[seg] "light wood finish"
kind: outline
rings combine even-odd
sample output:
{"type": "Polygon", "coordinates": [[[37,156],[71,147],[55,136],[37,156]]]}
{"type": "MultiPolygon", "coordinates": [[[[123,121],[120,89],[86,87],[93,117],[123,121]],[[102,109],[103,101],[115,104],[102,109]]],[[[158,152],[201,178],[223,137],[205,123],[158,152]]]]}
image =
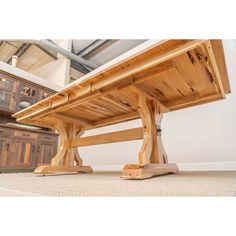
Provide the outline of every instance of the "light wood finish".
{"type": "Polygon", "coordinates": [[[93,171],[91,167],[89,166],[39,166],[34,172],[35,174],[40,175],[52,174],[65,173],[81,172],[84,173],[93,173],[93,171]]]}
{"type": "Polygon", "coordinates": [[[209,40],[206,42],[206,46],[208,53],[208,54],[211,60],[210,61],[211,64],[214,71],[214,75],[215,75],[214,77],[216,78],[217,82],[218,85],[223,98],[225,98],[225,94],[223,85],[220,72],[218,68],[217,62],[215,57],[213,49],[210,41],[209,40]]]}
{"type": "Polygon", "coordinates": [[[57,154],[52,158],[51,162],[51,166],[39,166],[39,167],[35,169],[34,173],[39,174],[48,174],[48,173],[52,174],[53,172],[57,173],[58,172],[71,172],[92,172],[92,171],[91,167],[84,167],[82,164],[82,160],[78,152],[78,149],[70,146],[70,144],[71,140],[78,139],[80,138],[84,131],[83,127],[73,124],[60,121],[62,120],[57,119],[56,121],[55,119],[55,128],[58,132],[60,136],[60,140],[61,142],[59,150],[57,154]]]}
{"type": "Polygon", "coordinates": [[[139,97],[139,104],[140,108],[139,110],[143,125],[144,129],[143,140],[143,144],[139,153],[139,163],[142,165],[149,164],[150,162],[150,158],[152,153],[153,145],[153,138],[154,138],[152,130],[156,128],[154,126],[153,128],[152,115],[152,110],[150,106],[152,104],[149,104],[145,96],[141,95],[139,97]]]}
{"type": "Polygon", "coordinates": [[[70,143],[70,147],[72,148],[77,147],[87,146],[100,144],[104,144],[118,142],[127,141],[138,140],[143,139],[143,128],[133,128],[135,129],[130,129],[126,130],[103,134],[85,137],[83,137],[79,139],[72,139],[70,143]]]}
{"type": "Polygon", "coordinates": [[[152,101],[147,99],[145,96],[140,95],[140,108],[139,110],[141,118],[143,123],[144,130],[143,141],[144,139],[143,144],[141,150],[139,154],[139,164],[144,165],[152,163],[167,163],[167,157],[165,152],[164,149],[161,138],[161,128],[162,114],[160,111],[161,108],[152,101]]]}
{"type": "Polygon", "coordinates": [[[102,120],[94,123],[94,124],[96,127],[100,127],[113,124],[122,122],[130,120],[136,119],[140,117],[138,111],[136,111],[134,112],[125,114],[118,116],[105,119],[102,120]]]}
{"type": "Polygon", "coordinates": [[[141,149],[139,153],[139,164],[130,164],[125,166],[122,173],[121,178],[126,179],[142,179],[149,178],[155,175],[160,175],[168,173],[177,173],[178,167],[174,164],[165,164],[168,162],[167,155],[164,149],[161,137],[161,123],[163,115],[161,112],[161,107],[154,100],[150,100],[144,95],[139,95],[139,111],[142,121],[144,129],[143,132],[143,143],[141,149]]]}
{"type": "Polygon", "coordinates": [[[59,113],[55,113],[54,115],[53,113],[53,117],[54,117],[67,121],[67,122],[81,126],[82,125],[92,126],[94,125],[90,122],[84,119],[76,117],[70,116],[63,114],[59,113]]]}
{"type": "MultiPolygon", "coordinates": [[[[141,118],[143,126],[143,144],[139,153],[139,165],[141,165],[141,176],[151,176],[143,173],[148,169],[151,174],[167,172],[175,172],[176,168],[172,165],[174,171],[169,171],[168,160],[161,139],[161,121],[164,113],[173,111],[222,99],[230,92],[230,88],[221,40],[166,40],[159,42],[148,43],[147,46],[128,54],[95,70],[81,78],[81,82],[75,82],[58,93],[14,115],[18,121],[34,124],[44,124],[48,127],[54,126],[56,122],[61,127],[57,128],[62,138],[62,147],[51,165],[63,165],[74,166],[75,154],[74,147],[114,142],[133,140],[141,138],[141,131],[129,130],[116,132],[89,137],[84,137],[72,135],[72,129],[83,131],[122,122],[141,118]],[[158,169],[156,165],[165,165],[166,171],[158,169]]],[[[125,172],[133,170],[129,167],[125,172]]]]}
{"type": "Polygon", "coordinates": [[[160,98],[158,98],[158,96],[154,93],[150,91],[146,88],[144,86],[136,85],[134,87],[137,91],[140,95],[141,94],[150,99],[152,99],[159,105],[161,110],[164,112],[170,111],[169,110],[165,105],[160,102],[160,98]]]}
{"type": "Polygon", "coordinates": [[[178,173],[178,168],[176,164],[155,164],[141,165],[135,164],[137,165],[131,164],[127,164],[123,169],[121,176],[122,179],[131,180],[139,180],[151,178],[151,177],[160,175],[169,174],[173,174],[178,173]]]}
{"type": "Polygon", "coordinates": [[[79,83],[65,89],[61,92],[42,101],[14,115],[18,121],[35,124],[43,118],[66,115],[70,109],[74,110],[72,119],[78,119],[86,120],[85,129],[91,129],[91,124],[95,128],[105,120],[114,123],[123,122],[118,117],[137,111],[138,101],[138,96],[141,92],[163,107],[162,112],[166,112],[184,108],[189,106],[189,100],[192,100],[194,105],[202,104],[205,97],[205,103],[216,100],[211,100],[211,96],[226,93],[230,92],[224,58],[223,47],[215,46],[220,40],[168,40],[161,43],[155,44],[139,53],[138,52],[126,60],[125,59],[106,70],[91,73],[91,75],[85,75],[86,79],[79,83]],[[87,116],[86,109],[91,111],[91,107],[97,106],[96,114],[87,116]],[[177,105],[173,107],[168,105],[173,102],[177,105]],[[183,100],[188,100],[187,105],[183,100]],[[117,99],[111,99],[111,95],[117,99]],[[123,102],[130,105],[127,107],[123,102]],[[212,47],[209,49],[209,42],[212,47]],[[104,111],[108,108],[109,112],[104,111]]]}
{"type": "Polygon", "coordinates": [[[154,111],[154,117],[155,115],[154,121],[156,128],[157,137],[155,134],[154,142],[157,142],[157,145],[153,148],[153,152],[151,158],[151,163],[168,163],[168,158],[166,153],[164,147],[162,140],[161,134],[162,132],[161,127],[161,123],[163,118],[163,114],[159,112],[161,111],[160,110],[158,106],[155,106],[154,111]],[[152,157],[155,156],[156,154],[156,157],[153,162],[152,160],[152,157]],[[155,161],[156,160],[158,161],[155,161]]]}

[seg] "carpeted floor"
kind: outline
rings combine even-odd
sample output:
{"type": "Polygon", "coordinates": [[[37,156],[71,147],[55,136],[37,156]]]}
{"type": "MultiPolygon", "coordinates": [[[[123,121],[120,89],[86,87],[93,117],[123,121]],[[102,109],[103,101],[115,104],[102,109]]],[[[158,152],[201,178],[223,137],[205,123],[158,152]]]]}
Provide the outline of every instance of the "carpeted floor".
{"type": "Polygon", "coordinates": [[[52,176],[35,176],[31,173],[18,173],[0,174],[0,196],[236,196],[236,172],[181,172],[175,175],[169,175],[161,176],[145,180],[123,180],[119,179],[120,173],[116,172],[96,172],[93,174],[72,174],[52,176]]]}

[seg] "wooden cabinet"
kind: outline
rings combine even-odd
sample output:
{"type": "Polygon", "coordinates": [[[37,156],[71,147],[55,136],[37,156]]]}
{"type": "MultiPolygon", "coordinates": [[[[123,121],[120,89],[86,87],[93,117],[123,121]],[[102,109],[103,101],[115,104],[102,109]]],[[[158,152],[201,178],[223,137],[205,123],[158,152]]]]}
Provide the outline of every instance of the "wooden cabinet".
{"type": "Polygon", "coordinates": [[[14,99],[13,92],[14,84],[14,80],[7,78],[1,76],[0,79],[0,108],[4,110],[11,110],[11,103],[13,102],[12,100],[14,99]]]}
{"type": "Polygon", "coordinates": [[[11,118],[11,114],[21,110],[55,93],[54,91],[42,86],[25,80],[10,74],[0,71],[0,171],[27,170],[32,170],[42,164],[50,164],[51,159],[57,152],[58,137],[55,133],[39,130],[30,130],[26,128],[22,128],[5,125],[7,123],[15,123],[15,119],[11,118]]]}
{"type": "Polygon", "coordinates": [[[50,142],[41,141],[38,143],[37,152],[37,166],[49,164],[51,160],[52,155],[53,156],[54,156],[57,150],[55,144],[50,142]]]}
{"type": "Polygon", "coordinates": [[[13,131],[0,127],[0,166],[4,168],[6,168],[8,159],[9,159],[10,155],[10,150],[11,138],[13,134],[13,131]]]}
{"type": "Polygon", "coordinates": [[[0,137],[0,167],[4,169],[7,167],[7,162],[9,158],[10,154],[10,139],[8,138],[0,137]]]}
{"type": "Polygon", "coordinates": [[[47,97],[55,93],[55,91],[46,88],[36,84],[25,81],[23,79],[15,78],[11,77],[10,75],[6,75],[0,72],[0,110],[11,113],[14,113],[28,107],[29,106],[37,102],[42,100],[47,97]]]}
{"type": "Polygon", "coordinates": [[[20,84],[18,97],[17,102],[17,106],[15,108],[16,111],[19,111],[32,105],[37,102],[37,89],[33,86],[28,85],[27,83],[21,82],[20,84]]]}
{"type": "Polygon", "coordinates": [[[38,96],[37,101],[40,101],[46,98],[51,95],[53,94],[51,92],[44,89],[39,89],[38,92],[38,96]]]}
{"type": "Polygon", "coordinates": [[[33,131],[26,129],[20,128],[20,129],[7,126],[8,125],[0,125],[0,171],[19,170],[34,170],[37,166],[50,164],[51,160],[55,155],[57,151],[58,140],[58,136],[57,134],[44,131],[33,131]]]}
{"type": "Polygon", "coordinates": [[[40,134],[38,138],[37,156],[37,165],[44,165],[50,163],[51,159],[51,157],[55,155],[57,151],[57,146],[54,144],[57,143],[58,137],[54,135],[42,134],[40,134]]]}
{"type": "Polygon", "coordinates": [[[14,138],[10,148],[10,155],[8,159],[6,168],[21,169],[34,168],[35,166],[35,148],[36,144],[35,140],[26,139],[14,138]]]}

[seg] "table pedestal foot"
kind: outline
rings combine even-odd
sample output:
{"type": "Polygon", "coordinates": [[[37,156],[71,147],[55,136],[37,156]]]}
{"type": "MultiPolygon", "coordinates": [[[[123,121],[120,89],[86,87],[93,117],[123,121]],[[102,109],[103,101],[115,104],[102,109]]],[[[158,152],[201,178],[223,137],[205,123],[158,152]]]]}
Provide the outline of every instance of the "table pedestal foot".
{"type": "Polygon", "coordinates": [[[85,173],[93,173],[93,171],[91,167],[89,166],[54,166],[50,165],[46,166],[46,165],[44,166],[40,166],[35,169],[34,174],[43,174],[41,175],[49,174],[66,173],[80,172],[85,173]]]}
{"type": "Polygon", "coordinates": [[[145,165],[135,164],[128,164],[124,166],[121,176],[122,179],[129,179],[127,180],[136,179],[145,179],[160,175],[176,173],[178,172],[178,168],[176,164],[149,164],[145,165]]]}

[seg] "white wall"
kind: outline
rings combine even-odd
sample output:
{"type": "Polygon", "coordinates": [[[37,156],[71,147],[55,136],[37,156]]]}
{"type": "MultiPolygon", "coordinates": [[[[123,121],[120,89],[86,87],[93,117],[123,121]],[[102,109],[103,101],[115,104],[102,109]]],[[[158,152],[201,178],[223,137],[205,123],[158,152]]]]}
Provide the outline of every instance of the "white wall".
{"type": "MultiPolygon", "coordinates": [[[[48,63],[30,72],[45,79],[58,85],[63,87],[67,85],[69,83],[70,79],[70,60],[59,54],[58,55],[58,59],[54,61],[48,63]]],[[[72,40],[54,40],[55,43],[59,46],[65,49],[71,50],[71,46],[72,40]]]]}
{"type": "MultiPolygon", "coordinates": [[[[222,164],[231,165],[232,169],[236,169],[236,91],[236,81],[235,77],[236,73],[236,40],[225,40],[224,43],[225,54],[232,93],[224,100],[165,114],[162,127],[163,133],[163,139],[166,150],[169,157],[169,162],[184,163],[219,163],[221,167],[222,164]]],[[[80,153],[85,163],[94,166],[115,165],[119,166],[128,163],[136,163],[138,152],[141,146],[142,141],[132,141],[128,142],[93,146],[80,148],[80,153]]],[[[132,121],[121,124],[99,129],[100,131],[107,132],[124,128],[129,128],[141,126],[141,121],[132,121]]],[[[88,134],[95,134],[99,131],[89,131],[88,134]]],[[[204,164],[204,169],[209,169],[204,164]]],[[[220,168],[219,165],[215,169],[220,168]]],[[[201,169],[202,164],[198,169],[201,169]]]]}
{"type": "Polygon", "coordinates": [[[48,63],[30,72],[38,76],[56,84],[63,87],[68,83],[65,82],[69,79],[66,78],[69,76],[70,61],[68,59],[64,58],[61,58],[54,61],[48,63]]]}

